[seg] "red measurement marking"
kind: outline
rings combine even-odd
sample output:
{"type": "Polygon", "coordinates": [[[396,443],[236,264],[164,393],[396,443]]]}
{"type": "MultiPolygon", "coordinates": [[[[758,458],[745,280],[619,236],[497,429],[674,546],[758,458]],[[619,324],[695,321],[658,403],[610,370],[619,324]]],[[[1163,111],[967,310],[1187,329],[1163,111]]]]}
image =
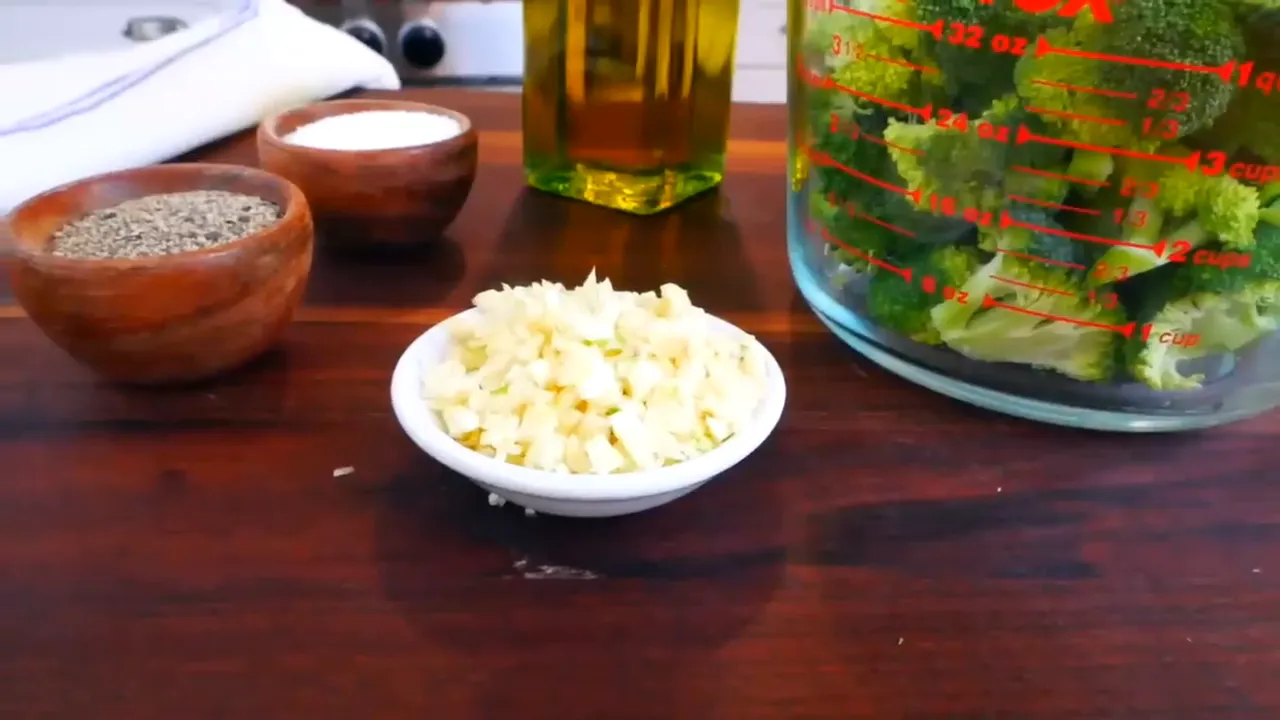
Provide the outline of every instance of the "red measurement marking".
{"type": "MultiPolygon", "coordinates": [[[[909,238],[915,239],[918,236],[913,232],[862,212],[852,205],[840,205],[850,217],[868,221],[909,238]]],[[[834,194],[828,197],[828,202],[834,205],[839,205],[834,198],[834,194]]]]}
{"type": "Polygon", "coordinates": [[[825,82],[826,87],[838,90],[859,98],[907,113],[920,115],[926,121],[931,120],[933,116],[933,106],[929,105],[919,108],[881,98],[865,92],[836,83],[828,78],[825,82]]]}
{"type": "Polygon", "coordinates": [[[1004,249],[998,248],[996,252],[1002,254],[1008,255],[1022,259],[1040,262],[1067,268],[1081,270],[1087,270],[1085,266],[1069,262],[1059,261],[1004,249]]]}
{"type": "Polygon", "coordinates": [[[825,77],[807,66],[807,60],[801,55],[797,55],[796,58],[799,76],[804,83],[816,89],[823,89],[825,86],[825,77]]]}
{"type": "Polygon", "coordinates": [[[1124,121],[1116,119],[1085,115],[1031,106],[1027,106],[1026,110],[1034,113],[1051,115],[1068,119],[1114,126],[1123,126],[1127,124],[1124,121]]]}
{"type": "Polygon", "coordinates": [[[1069,211],[1092,215],[1101,215],[1101,211],[1095,209],[1071,206],[1012,194],[1008,194],[1007,198],[1014,201],[1053,209],[1069,211]]]}
{"type": "MultiPolygon", "coordinates": [[[[916,156],[923,156],[924,152],[920,150],[898,145],[876,136],[870,135],[862,131],[861,127],[854,122],[846,134],[850,139],[863,140],[888,148],[916,156]]],[[[830,132],[834,134],[841,132],[840,117],[832,112],[830,119],[830,132]]]]}
{"type": "Polygon", "coordinates": [[[1040,57],[1050,54],[1057,54],[1100,61],[1193,72],[1197,72],[1217,75],[1225,83],[1230,83],[1237,63],[1232,60],[1219,67],[1204,66],[1151,59],[1089,52],[1063,48],[1054,48],[1045,37],[1041,35],[1036,39],[1035,56],[1040,57]]]}
{"type": "Polygon", "coordinates": [[[1053,0],[1013,0],[1013,4],[1020,10],[1033,14],[1043,14],[1051,11],[1059,17],[1066,18],[1072,18],[1085,10],[1089,11],[1094,22],[1106,24],[1114,22],[1114,18],[1110,5],[1110,0],[1053,0]]]}
{"type": "MultiPolygon", "coordinates": [[[[1061,229],[1040,226],[1015,220],[1006,212],[1001,212],[1000,228],[1017,227],[1047,234],[1117,247],[1126,247],[1156,251],[1156,246],[1152,246],[1126,242],[1087,234],[1077,233],[1061,229]]],[[[1163,248],[1156,254],[1162,256],[1163,248]]]]}
{"type": "Polygon", "coordinates": [[[1010,134],[1008,127],[996,125],[984,121],[977,124],[978,135],[982,138],[1008,144],[1010,134]]]}
{"type": "Polygon", "coordinates": [[[1149,199],[1153,199],[1157,197],[1159,193],[1159,182],[1139,181],[1127,177],[1123,180],[1120,192],[1122,196],[1129,197],[1136,195],[1149,199]]]}
{"type": "Polygon", "coordinates": [[[880,56],[864,52],[863,57],[889,64],[900,66],[924,73],[938,73],[938,69],[932,67],[916,64],[900,59],[880,56]]]}
{"type": "Polygon", "coordinates": [[[1017,281],[999,276],[992,275],[992,278],[997,281],[1011,285],[1039,291],[1064,296],[1071,297],[1075,294],[1067,291],[1017,281]]]}
{"type": "Polygon", "coordinates": [[[913,239],[917,237],[916,233],[897,226],[880,219],[867,214],[855,211],[853,216],[866,220],[884,228],[902,235],[913,239]]]}
{"type": "Polygon", "coordinates": [[[823,227],[822,232],[823,239],[837,246],[848,253],[880,268],[900,275],[907,283],[911,282],[912,272],[910,268],[901,268],[881,260],[848,245],[832,236],[827,229],[823,227]]]}
{"type": "Polygon", "coordinates": [[[1039,170],[1033,168],[1022,166],[1012,166],[1011,169],[1018,172],[1051,179],[1061,180],[1073,183],[1105,188],[1109,186],[1109,182],[1089,179],[1079,178],[1067,175],[1039,170]]]}
{"type": "Polygon", "coordinates": [[[1029,42],[1025,37],[1010,36],[1002,34],[997,34],[992,37],[990,45],[991,49],[997,53],[1006,53],[1022,57],[1029,42]]]}
{"type": "Polygon", "coordinates": [[[1203,249],[1195,251],[1191,262],[1196,265],[1205,265],[1224,270],[1235,268],[1244,268],[1249,266],[1251,262],[1251,255],[1247,253],[1239,253],[1231,251],[1217,251],[1203,249]]]}
{"type": "MultiPolygon", "coordinates": [[[[1167,330],[1160,333],[1155,340],[1160,344],[1188,348],[1195,347],[1203,338],[1198,334],[1175,330],[1167,330]]],[[[1140,335],[1142,341],[1150,342],[1155,329],[1154,324],[1147,324],[1142,327],[1140,335]]]]}
{"type": "Polygon", "coordinates": [[[873,143],[902,152],[916,156],[923,156],[924,152],[920,150],[912,148],[908,148],[888,141],[882,138],[863,133],[859,136],[865,140],[873,143]]]}
{"type": "Polygon", "coordinates": [[[986,227],[992,225],[993,214],[987,211],[983,211],[977,208],[965,208],[962,214],[962,218],[966,221],[978,225],[986,227]]]}
{"type": "Polygon", "coordinates": [[[982,305],[983,309],[1000,308],[1030,316],[1050,320],[1054,320],[1097,329],[1107,330],[1119,333],[1128,338],[1132,337],[1138,323],[1133,322],[1120,326],[1091,322],[1065,316],[1040,312],[1007,304],[1001,303],[988,294],[984,297],[982,305]]]}
{"type": "Polygon", "coordinates": [[[836,169],[846,174],[874,185],[883,189],[903,195],[912,199],[918,205],[922,196],[919,189],[913,191],[884,181],[839,163],[823,153],[817,152],[809,148],[808,154],[814,163],[836,169]]]}
{"type": "Polygon", "coordinates": [[[1097,303],[1106,309],[1115,309],[1119,303],[1119,298],[1117,294],[1113,293],[1107,293],[1100,296],[1097,291],[1090,291],[1088,295],[1090,302],[1097,303]]]}
{"type": "Polygon", "coordinates": [[[1174,263],[1183,263],[1188,260],[1187,256],[1193,249],[1191,243],[1183,240],[1171,241],[1167,239],[1163,239],[1148,248],[1159,257],[1174,263]],[[1168,249],[1168,255],[1165,254],[1168,249]]]}
{"type": "Polygon", "coordinates": [[[921,280],[921,289],[928,294],[933,294],[937,291],[936,279],[932,276],[927,276],[921,280]]]}
{"type": "Polygon", "coordinates": [[[831,89],[838,90],[857,97],[907,113],[921,116],[926,122],[933,118],[933,106],[929,105],[919,108],[914,107],[881,98],[859,90],[840,85],[804,66],[804,58],[797,58],[801,68],[801,77],[805,83],[817,89],[831,89]]]}
{"type": "Polygon", "coordinates": [[[1033,79],[1032,84],[1046,87],[1102,96],[1123,99],[1138,99],[1138,93],[1124,92],[1079,86],[1037,79],[1033,79]]]}
{"type": "Polygon", "coordinates": [[[849,7],[833,4],[831,9],[837,11],[886,23],[911,28],[930,33],[938,40],[942,39],[944,24],[942,19],[927,25],[906,20],[877,14],[849,7]]]}
{"type": "Polygon", "coordinates": [[[1197,151],[1182,157],[1173,157],[1136,151],[1113,147],[1085,144],[1037,135],[1033,133],[1024,125],[1019,127],[1015,143],[1020,144],[1028,142],[1033,142],[1103,153],[1172,164],[1183,165],[1193,172],[1199,169],[1201,153],[1197,151]]]}

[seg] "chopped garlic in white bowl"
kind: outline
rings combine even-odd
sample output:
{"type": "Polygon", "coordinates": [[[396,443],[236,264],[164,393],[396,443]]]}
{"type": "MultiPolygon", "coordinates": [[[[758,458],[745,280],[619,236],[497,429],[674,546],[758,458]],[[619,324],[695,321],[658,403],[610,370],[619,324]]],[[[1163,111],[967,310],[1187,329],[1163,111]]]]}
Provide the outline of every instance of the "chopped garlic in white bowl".
{"type": "Polygon", "coordinates": [[[582,287],[569,289],[553,282],[480,293],[473,308],[440,323],[412,343],[398,362],[392,381],[392,401],[397,418],[409,437],[436,460],[507,500],[542,513],[576,516],[611,516],[646,510],[684,495],[745,458],[763,442],[778,423],[785,403],[785,383],[778,363],[754,337],[694,306],[682,288],[665,284],[658,293],[618,292],[605,280],[597,282],[593,273],[582,287]]]}

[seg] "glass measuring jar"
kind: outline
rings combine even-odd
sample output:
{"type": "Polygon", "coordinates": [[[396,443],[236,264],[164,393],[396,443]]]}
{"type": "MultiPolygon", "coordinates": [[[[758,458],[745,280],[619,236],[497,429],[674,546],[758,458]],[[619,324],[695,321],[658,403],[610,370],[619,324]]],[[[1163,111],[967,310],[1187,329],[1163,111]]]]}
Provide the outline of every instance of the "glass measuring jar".
{"type": "Polygon", "coordinates": [[[1255,2],[1210,0],[791,0],[789,8],[789,143],[788,250],[796,283],[819,318],[846,343],[887,369],[928,388],[990,409],[1048,422],[1106,430],[1159,431],[1212,426],[1253,415],[1280,405],[1280,132],[1280,11],[1255,2]]]}

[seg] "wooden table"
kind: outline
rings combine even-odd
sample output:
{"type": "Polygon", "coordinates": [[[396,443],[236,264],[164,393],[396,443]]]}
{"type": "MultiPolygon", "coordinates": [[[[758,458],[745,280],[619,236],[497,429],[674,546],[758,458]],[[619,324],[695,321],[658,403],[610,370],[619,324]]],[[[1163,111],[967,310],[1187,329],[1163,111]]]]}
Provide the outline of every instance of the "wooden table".
{"type": "MultiPolygon", "coordinates": [[[[903,382],[863,361],[820,327],[793,288],[784,249],[782,108],[738,107],[725,188],[669,215],[639,219],[522,190],[516,96],[418,91],[404,94],[467,111],[481,130],[482,170],[450,242],[422,261],[393,263],[316,261],[308,302],[280,353],[206,388],[163,392],[128,391],[101,385],[47,343],[4,294],[0,341],[0,719],[459,719],[739,720],[786,718],[1041,718],[1195,720],[1280,717],[1280,415],[1181,437],[1107,436],[1045,427],[972,409],[903,382]],[[409,340],[489,286],[550,278],[576,282],[593,267],[627,288],[682,282],[700,303],[757,333],[783,363],[790,385],[789,408],[775,436],[744,465],[688,498],[652,513],[610,521],[560,521],[487,505],[485,494],[423,456],[400,432],[389,409],[387,378],[409,340]]],[[[244,135],[195,154],[197,158],[253,164],[252,142],[244,135]]]]}

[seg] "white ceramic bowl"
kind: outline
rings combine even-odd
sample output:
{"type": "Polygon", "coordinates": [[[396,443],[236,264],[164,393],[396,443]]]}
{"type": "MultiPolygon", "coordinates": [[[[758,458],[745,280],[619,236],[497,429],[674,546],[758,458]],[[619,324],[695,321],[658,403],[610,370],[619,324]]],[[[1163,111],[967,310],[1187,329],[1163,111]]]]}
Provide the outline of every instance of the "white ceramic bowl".
{"type": "MultiPolygon", "coordinates": [[[[391,400],[397,419],[408,436],[429,455],[500,498],[540,513],[576,517],[610,517],[638,512],[660,506],[689,493],[750,455],[771,433],[779,421],[785,404],[786,388],[782,372],[775,358],[766,351],[768,380],[765,394],[751,425],[710,452],[680,464],[654,470],[619,474],[566,474],[535,470],[498,461],[471,450],[447,435],[436,414],[427,408],[421,393],[423,371],[444,359],[448,338],[447,325],[453,318],[433,327],[410,344],[397,363],[391,382],[391,400]]],[[[715,331],[740,335],[744,332],[729,322],[711,317],[715,331]]]]}

